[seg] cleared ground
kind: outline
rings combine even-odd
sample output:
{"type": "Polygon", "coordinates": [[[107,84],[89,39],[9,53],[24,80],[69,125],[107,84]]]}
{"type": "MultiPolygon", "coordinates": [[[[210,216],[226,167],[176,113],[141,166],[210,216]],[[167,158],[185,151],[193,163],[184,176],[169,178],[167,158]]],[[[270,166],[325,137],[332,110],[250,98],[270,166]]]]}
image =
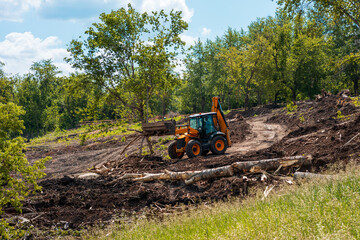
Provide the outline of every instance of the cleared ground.
{"type": "MultiPolygon", "coordinates": [[[[27,152],[30,161],[50,155],[53,159],[47,163],[47,178],[40,183],[43,187],[42,193],[29,198],[24,204],[22,217],[29,219],[31,224],[42,229],[80,229],[97,223],[109,221],[115,217],[123,217],[150,211],[156,214],[160,214],[167,209],[171,212],[183,210],[180,204],[196,204],[208,201],[225,199],[231,196],[243,197],[253,194],[255,188],[263,188],[270,184],[278,185],[282,182],[250,183],[250,193],[245,192],[242,175],[199,182],[188,186],[181,182],[161,181],[142,183],[116,179],[126,173],[161,172],[165,170],[178,171],[207,169],[226,165],[236,162],[308,154],[314,156],[313,165],[306,169],[297,169],[318,172],[336,162],[341,166],[352,160],[357,161],[360,155],[360,116],[359,109],[350,98],[339,96],[325,96],[319,100],[299,103],[296,111],[290,112],[285,108],[275,108],[271,106],[265,106],[246,111],[232,111],[227,116],[231,129],[234,144],[225,155],[219,156],[211,155],[190,159],[186,158],[173,162],[161,157],[136,155],[140,141],[126,151],[126,155],[119,155],[127,143],[133,139],[136,135],[126,135],[126,142],[118,141],[122,136],[104,138],[97,141],[87,141],[83,147],[77,143],[49,148],[37,148],[27,152]],[[101,164],[110,169],[97,179],[80,179],[75,176],[79,173],[89,172],[92,167],[101,164]]],[[[165,153],[169,140],[157,137],[152,139],[153,144],[157,144],[157,156],[165,153]]],[[[13,209],[7,208],[5,217],[9,217],[17,215],[13,209]]],[[[283,175],[291,174],[296,168],[278,172],[283,175]]]]}

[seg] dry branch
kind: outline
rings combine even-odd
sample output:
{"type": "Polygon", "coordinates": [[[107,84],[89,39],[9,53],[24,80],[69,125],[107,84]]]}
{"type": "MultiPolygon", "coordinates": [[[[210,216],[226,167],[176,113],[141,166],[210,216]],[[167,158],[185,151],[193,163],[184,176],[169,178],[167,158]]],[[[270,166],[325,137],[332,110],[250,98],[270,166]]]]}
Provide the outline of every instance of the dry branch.
{"type": "Polygon", "coordinates": [[[310,165],[312,160],[311,156],[295,156],[291,157],[261,160],[257,161],[237,162],[226,166],[198,171],[173,172],[165,170],[164,173],[154,173],[132,174],[126,174],[121,177],[121,179],[132,179],[135,181],[141,181],[146,182],[156,180],[183,180],[187,185],[192,184],[198,181],[220,177],[229,177],[234,175],[234,173],[256,173],[261,172],[267,170],[272,170],[277,169],[281,166],[282,167],[292,167],[306,165],[310,165]]]}
{"type": "Polygon", "coordinates": [[[132,141],[128,143],[120,154],[121,155],[125,152],[127,148],[137,140],[141,137],[140,136],[136,136],[132,141]]]}

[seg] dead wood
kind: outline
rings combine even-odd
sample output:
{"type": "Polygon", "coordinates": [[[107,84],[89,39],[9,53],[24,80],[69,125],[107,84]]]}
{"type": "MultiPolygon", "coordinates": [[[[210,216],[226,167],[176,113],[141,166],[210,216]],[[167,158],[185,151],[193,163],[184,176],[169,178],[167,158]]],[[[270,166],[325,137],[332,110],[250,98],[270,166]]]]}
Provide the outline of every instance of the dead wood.
{"type": "Polygon", "coordinates": [[[127,148],[137,140],[141,137],[140,136],[136,136],[132,141],[128,143],[120,154],[121,155],[125,152],[127,148]]]}
{"type": "Polygon", "coordinates": [[[360,135],[360,133],[357,134],[353,137],[340,148],[341,151],[345,146],[349,145],[352,141],[360,135]]]}
{"type": "Polygon", "coordinates": [[[306,165],[311,165],[312,156],[294,156],[292,157],[278,158],[254,161],[240,162],[236,162],[232,164],[216,168],[208,169],[199,171],[195,171],[173,172],[165,170],[163,173],[152,173],[132,174],[132,173],[123,175],[120,179],[132,179],[135,181],[141,181],[145,182],[157,180],[183,180],[187,185],[192,184],[198,181],[221,177],[229,177],[234,175],[234,173],[259,173],[263,171],[277,169],[281,166],[282,168],[299,166],[306,165]]]}
{"type": "Polygon", "coordinates": [[[266,185],[266,189],[264,191],[264,195],[261,200],[265,200],[266,197],[267,199],[267,197],[271,191],[275,186],[273,185],[269,186],[271,187],[267,186],[266,185]]]}
{"type": "Polygon", "coordinates": [[[318,174],[307,172],[295,172],[293,178],[295,179],[293,180],[306,179],[332,179],[336,176],[330,175],[318,174]]]}
{"type": "Polygon", "coordinates": [[[154,151],[150,140],[149,136],[147,136],[145,137],[149,148],[151,154],[154,154],[154,151]]]}

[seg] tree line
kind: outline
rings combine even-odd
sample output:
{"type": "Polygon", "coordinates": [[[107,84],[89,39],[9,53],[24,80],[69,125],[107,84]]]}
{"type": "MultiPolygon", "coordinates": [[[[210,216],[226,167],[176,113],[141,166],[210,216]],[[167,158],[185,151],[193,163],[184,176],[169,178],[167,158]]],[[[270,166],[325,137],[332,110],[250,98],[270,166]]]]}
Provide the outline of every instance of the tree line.
{"type": "Polygon", "coordinates": [[[229,28],[222,36],[204,41],[198,40],[190,48],[186,48],[181,36],[189,25],[181,19],[181,12],[173,11],[167,14],[163,11],[148,13],[140,13],[131,6],[100,15],[99,21],[95,23],[85,31],[86,38],[73,39],[68,48],[70,55],[66,60],[77,71],[65,77],[49,59],[33,63],[28,74],[22,75],[8,75],[3,70],[3,64],[0,65],[0,103],[12,102],[22,107],[24,113],[21,117],[25,126],[24,135],[31,138],[52,131],[76,127],[80,121],[114,119],[144,121],[153,116],[165,116],[168,112],[187,113],[205,112],[210,109],[212,95],[221,96],[223,109],[246,108],[269,103],[276,104],[292,101],[312,99],[323,90],[335,93],[343,89],[350,89],[354,95],[359,95],[360,63],[360,4],[356,1],[278,0],[279,7],[274,17],[260,18],[250,24],[246,30],[229,28]],[[183,67],[183,74],[176,71],[176,67],[183,67]]]}

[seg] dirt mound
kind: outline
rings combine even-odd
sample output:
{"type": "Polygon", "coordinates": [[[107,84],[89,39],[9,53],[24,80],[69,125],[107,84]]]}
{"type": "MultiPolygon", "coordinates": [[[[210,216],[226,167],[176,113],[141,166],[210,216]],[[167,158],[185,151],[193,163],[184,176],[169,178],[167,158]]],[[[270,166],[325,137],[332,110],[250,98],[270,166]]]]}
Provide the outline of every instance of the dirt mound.
{"type": "Polygon", "coordinates": [[[339,162],[347,163],[350,159],[357,159],[360,155],[360,115],[358,114],[351,117],[356,119],[344,122],[329,121],[321,128],[317,125],[312,125],[292,131],[289,135],[282,140],[271,147],[271,150],[275,151],[279,151],[288,156],[306,154],[311,154],[314,159],[314,165],[318,167],[324,167],[330,163],[339,162]]]}
{"type": "Polygon", "coordinates": [[[228,125],[229,123],[231,141],[234,143],[239,143],[245,140],[248,135],[252,133],[251,132],[250,126],[240,114],[235,114],[232,118],[228,120],[228,125]]]}
{"type": "Polygon", "coordinates": [[[352,103],[350,98],[345,96],[327,95],[327,96],[320,98],[316,101],[309,101],[297,102],[295,106],[287,108],[287,107],[278,110],[276,114],[269,118],[267,122],[272,123],[272,122],[285,124],[291,128],[307,128],[311,127],[315,130],[331,126],[338,123],[342,121],[350,120],[351,116],[358,110],[352,103]]]}
{"type": "Polygon", "coordinates": [[[42,181],[40,184],[43,188],[43,193],[25,202],[23,209],[31,209],[31,211],[24,211],[22,216],[29,219],[35,219],[30,222],[38,227],[45,229],[55,228],[64,229],[70,228],[77,229],[93,225],[99,221],[104,222],[111,220],[114,216],[129,215],[133,212],[138,212],[150,207],[167,205],[174,206],[180,204],[197,203],[208,199],[217,200],[226,198],[230,196],[238,195],[242,193],[242,179],[237,177],[222,179],[215,181],[200,183],[194,185],[188,186],[181,182],[166,182],[138,183],[123,181],[117,181],[113,183],[113,178],[105,177],[93,180],[84,180],[65,177],[58,179],[50,179],[42,181]]]}
{"type": "Polygon", "coordinates": [[[268,105],[253,107],[247,110],[233,110],[225,116],[228,118],[232,118],[237,115],[240,115],[244,117],[245,118],[264,115],[272,113],[273,111],[282,107],[281,105],[275,105],[272,104],[268,105]]]}

